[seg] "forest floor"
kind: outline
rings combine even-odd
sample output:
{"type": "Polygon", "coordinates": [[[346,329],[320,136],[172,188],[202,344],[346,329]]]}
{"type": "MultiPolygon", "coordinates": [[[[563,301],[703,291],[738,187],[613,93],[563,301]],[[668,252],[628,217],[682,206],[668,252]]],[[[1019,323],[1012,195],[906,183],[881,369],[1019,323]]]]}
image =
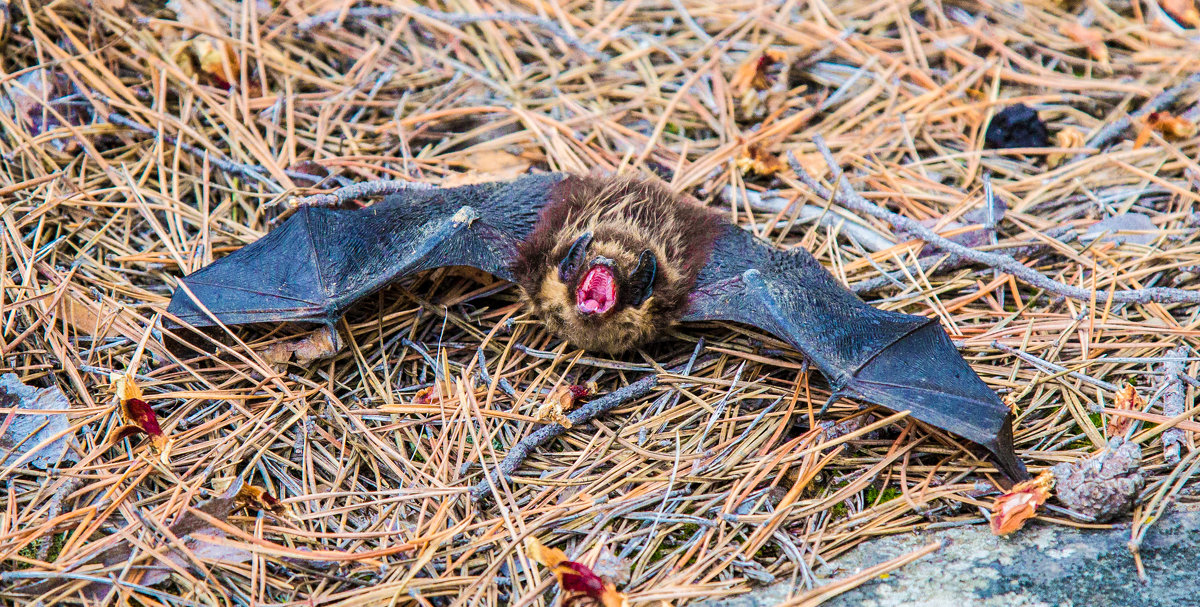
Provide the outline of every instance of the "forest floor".
{"type": "MultiPolygon", "coordinates": [[[[1124,529],[1134,547],[1172,504],[1198,501],[1200,458],[1192,419],[1200,339],[1200,135],[1200,18],[1186,2],[598,1],[454,0],[436,5],[338,0],[234,1],[0,0],[0,367],[31,387],[55,389],[58,458],[0,456],[0,597],[10,601],[208,605],[549,605],[566,598],[547,569],[530,559],[530,536],[593,568],[632,604],[659,605],[739,595],[776,580],[795,583],[790,605],[814,605],[937,549],[937,528],[988,524],[992,503],[1008,486],[980,448],[905,416],[843,399],[817,420],[829,388],[794,349],[761,330],[730,324],[687,325],[638,354],[614,358],[579,352],[543,330],[503,280],[453,269],[429,271],[362,301],[339,324],[341,350],[310,363],[304,327],[240,327],[174,346],[165,308],[179,278],[264,235],[299,197],[375,178],[457,186],[544,171],[636,171],[656,177],[780,247],[810,250],[837,279],[877,307],[938,319],[974,370],[1014,410],[1016,451],[1032,472],[1096,456],[1117,435],[1142,448],[1133,509],[1106,523],[1080,521],[1055,497],[1028,524],[1124,529]],[[537,409],[562,386],[595,381],[602,394],[658,372],[656,389],[537,448],[486,501],[474,502],[467,491],[543,422],[537,409]],[[818,146],[825,144],[854,192],[976,250],[1008,253],[1037,275],[950,256],[805,184],[807,175],[829,187],[834,174],[818,146]],[[869,570],[816,580],[841,555],[874,537],[928,533],[928,545],[869,570]],[[160,437],[114,392],[115,374],[126,374],[158,417],[160,437]],[[1015,103],[1038,113],[990,130],[1015,103]],[[707,355],[686,374],[661,373],[699,353],[707,355]],[[1126,384],[1141,398],[1115,414],[1126,384]]],[[[4,450],[21,451],[9,398],[0,425],[4,450]]]]}

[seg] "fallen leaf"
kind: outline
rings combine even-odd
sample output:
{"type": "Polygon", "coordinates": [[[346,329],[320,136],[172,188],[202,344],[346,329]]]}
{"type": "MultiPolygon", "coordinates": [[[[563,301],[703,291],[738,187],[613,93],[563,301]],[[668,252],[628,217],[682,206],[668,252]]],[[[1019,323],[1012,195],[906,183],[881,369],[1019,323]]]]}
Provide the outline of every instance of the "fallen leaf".
{"type": "Polygon", "coordinates": [[[103,305],[97,302],[79,299],[69,294],[65,294],[60,301],[59,317],[63,320],[79,334],[89,336],[95,339],[103,339],[109,336],[111,329],[106,318],[110,313],[103,305]]]}
{"type": "MultiPolygon", "coordinates": [[[[1141,410],[1145,405],[1145,401],[1136,391],[1132,384],[1126,383],[1122,389],[1116,394],[1113,408],[1120,410],[1141,410]]],[[[1132,422],[1132,418],[1115,415],[1110,418],[1106,428],[1106,434],[1110,437],[1123,436],[1132,422]]]]}
{"type": "Polygon", "coordinates": [[[736,164],[742,173],[764,176],[770,176],[786,169],[786,165],[779,157],[768,152],[759,144],[751,144],[743,147],[742,152],[736,160],[736,164]]]}
{"type": "Polygon", "coordinates": [[[1108,50],[1104,42],[1104,35],[1095,29],[1089,28],[1076,21],[1065,24],[1059,26],[1058,31],[1075,42],[1085,47],[1091,57],[1103,66],[1108,66],[1110,61],[1108,50]]]}
{"type": "Polygon", "coordinates": [[[575,408],[579,401],[595,393],[594,383],[588,386],[572,385],[560,385],[551,392],[535,414],[536,419],[544,423],[556,423],[568,429],[572,427],[572,423],[565,415],[575,408]]]}
{"type": "MultiPolygon", "coordinates": [[[[203,502],[192,508],[186,508],[173,524],[168,527],[172,535],[183,539],[186,546],[197,548],[196,556],[209,559],[218,564],[229,564],[250,561],[251,553],[240,548],[221,545],[207,540],[223,538],[225,534],[192,511],[198,511],[222,521],[226,520],[235,507],[235,497],[242,486],[240,481],[235,483],[219,497],[203,502]]],[[[121,541],[74,568],[91,570],[129,564],[134,555],[132,544],[127,539],[121,541]]],[[[136,564],[130,571],[147,570],[139,584],[150,585],[165,580],[171,573],[170,568],[144,549],[139,549],[136,564]]],[[[77,579],[70,577],[60,577],[46,580],[23,587],[12,584],[5,591],[25,595],[40,595],[53,592],[65,586],[77,584],[77,579]]],[[[94,581],[86,584],[77,591],[94,601],[104,597],[112,591],[112,584],[108,582],[94,581]]],[[[164,558],[182,567],[191,561],[177,548],[167,543],[164,558]]]]}
{"type": "Polygon", "coordinates": [[[306,366],[315,361],[331,358],[341,351],[343,345],[335,327],[323,326],[316,330],[299,338],[276,342],[256,351],[266,362],[274,367],[280,367],[295,359],[297,365],[306,366]]]}
{"type": "Polygon", "coordinates": [[[1082,242],[1089,242],[1098,238],[1102,242],[1124,242],[1148,245],[1157,240],[1160,234],[1160,229],[1149,216],[1134,212],[1129,212],[1106,218],[1091,225],[1079,238],[1082,242]]]}
{"type": "Polygon", "coordinates": [[[1159,5],[1174,19],[1179,23],[1194,28],[1200,28],[1200,10],[1198,10],[1194,0],[1160,0],[1159,5]]]}
{"type": "MultiPolygon", "coordinates": [[[[1077,128],[1068,126],[1062,129],[1055,134],[1055,147],[1062,148],[1083,148],[1086,144],[1086,140],[1084,134],[1077,128]]],[[[1075,152],[1058,152],[1048,155],[1047,162],[1049,168],[1054,168],[1060,165],[1068,156],[1075,152]]]]}
{"type": "MultiPolygon", "coordinates": [[[[92,120],[91,106],[66,99],[73,93],[73,84],[66,75],[45,69],[37,69],[29,72],[4,85],[0,89],[6,94],[0,94],[0,112],[8,115],[33,138],[65,126],[63,120],[70,126],[80,126],[92,120]]],[[[54,149],[67,153],[72,153],[79,149],[79,144],[70,133],[47,141],[54,149]]]]}
{"type": "Polygon", "coordinates": [[[628,603],[624,594],[617,592],[613,584],[602,579],[587,566],[567,559],[565,553],[561,550],[544,546],[540,541],[531,536],[525,539],[526,550],[531,559],[550,569],[555,576],[561,588],[566,592],[581,594],[599,602],[605,607],[626,607],[628,603]]]}
{"type": "Polygon", "coordinates": [[[47,469],[56,465],[63,459],[67,449],[69,422],[65,413],[51,413],[46,411],[70,409],[70,405],[64,394],[55,386],[39,389],[24,385],[14,373],[4,373],[0,378],[0,466],[8,466],[24,459],[24,464],[47,469]]]}
{"type": "Polygon", "coordinates": [[[1055,465],[1051,470],[1056,480],[1056,497],[1072,511],[1081,515],[1087,520],[1097,522],[1109,521],[1129,511],[1146,482],[1141,469],[1141,447],[1135,443],[1125,441],[1119,437],[1111,440],[1107,448],[1094,456],[1074,462],[1066,462],[1055,465]]]}
{"type": "Polygon", "coordinates": [[[767,49],[763,53],[753,56],[739,66],[730,81],[730,85],[736,96],[741,97],[750,92],[767,90],[771,86],[774,79],[773,68],[782,63],[786,60],[786,53],[773,49],[767,49]]]}
{"type": "Polygon", "coordinates": [[[194,78],[201,82],[229,90],[240,79],[238,58],[233,46],[228,41],[205,34],[200,34],[195,37],[173,43],[169,48],[169,59],[181,69],[188,78],[194,78]]]}
{"type": "Polygon", "coordinates": [[[802,154],[793,154],[797,163],[807,174],[815,178],[819,179],[825,176],[828,172],[828,165],[820,153],[806,153],[802,154]]]}
{"type": "Polygon", "coordinates": [[[450,164],[467,169],[467,172],[455,174],[443,179],[440,185],[444,187],[455,187],[493,181],[513,179],[526,173],[532,165],[532,161],[522,156],[503,150],[490,149],[463,154],[449,161],[450,164]]]}
{"type": "Polygon", "coordinates": [[[293,350],[298,364],[304,366],[314,361],[333,357],[340,351],[342,345],[336,329],[329,326],[324,326],[319,329],[294,342],[293,350]]]}
{"type": "Polygon", "coordinates": [[[1016,104],[1005,108],[996,114],[992,119],[985,134],[984,149],[1031,148],[1047,147],[1048,142],[1048,133],[1045,125],[1040,119],[1036,111],[1023,104],[1016,104]]]}
{"type": "Polygon", "coordinates": [[[132,399],[140,399],[144,396],[142,391],[131,373],[111,373],[109,378],[111,383],[111,390],[118,400],[120,402],[132,399]]]}
{"type": "Polygon", "coordinates": [[[145,434],[149,437],[153,446],[165,457],[168,451],[168,440],[158,424],[157,417],[152,408],[143,400],[136,398],[121,401],[121,414],[127,423],[115,430],[111,442],[115,442],[127,437],[145,434]]]}
{"type": "Polygon", "coordinates": [[[127,4],[126,0],[90,0],[91,5],[96,8],[107,9],[116,12],[125,9],[127,4]]]}
{"type": "Polygon", "coordinates": [[[285,504],[272,495],[265,489],[252,485],[244,484],[235,496],[235,501],[238,507],[254,510],[267,511],[281,517],[294,518],[291,509],[285,504]]]}
{"type": "Polygon", "coordinates": [[[436,380],[432,385],[418,391],[414,397],[413,402],[416,404],[429,404],[442,401],[443,395],[443,391],[442,382],[436,380]]]}
{"type": "Polygon", "coordinates": [[[1198,132],[1196,123],[1188,119],[1172,115],[1168,112],[1152,112],[1142,119],[1142,126],[1134,142],[1134,149],[1141,149],[1149,140],[1152,132],[1159,132],[1166,140],[1177,140],[1190,138],[1198,132]]]}
{"type": "Polygon", "coordinates": [[[1037,508],[1047,500],[1054,485],[1054,477],[1050,471],[1046,470],[1036,478],[1016,484],[1009,492],[997,498],[992,507],[991,529],[994,535],[1006,535],[1021,529],[1027,520],[1035,516],[1037,508]]]}

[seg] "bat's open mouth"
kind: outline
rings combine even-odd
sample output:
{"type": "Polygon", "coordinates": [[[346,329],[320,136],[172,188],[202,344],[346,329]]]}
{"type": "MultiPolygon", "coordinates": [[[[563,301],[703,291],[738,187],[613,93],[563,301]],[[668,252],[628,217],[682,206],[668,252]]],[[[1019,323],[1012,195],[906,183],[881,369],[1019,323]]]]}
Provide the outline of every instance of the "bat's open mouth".
{"type": "Polygon", "coordinates": [[[581,281],[576,292],[577,309],[581,313],[587,315],[607,313],[615,305],[617,298],[617,292],[616,279],[611,269],[605,265],[592,265],[581,281]]]}

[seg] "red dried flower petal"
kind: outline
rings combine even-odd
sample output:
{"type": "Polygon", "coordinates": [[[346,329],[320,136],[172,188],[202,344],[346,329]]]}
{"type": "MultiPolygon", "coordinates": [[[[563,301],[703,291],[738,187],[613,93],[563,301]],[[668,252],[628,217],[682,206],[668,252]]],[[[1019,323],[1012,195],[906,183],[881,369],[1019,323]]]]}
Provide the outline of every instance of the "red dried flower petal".
{"type": "Polygon", "coordinates": [[[131,423],[139,428],[144,432],[153,437],[162,437],[164,435],[158,423],[157,417],[153,410],[145,401],[135,398],[121,401],[121,407],[123,416],[131,423]]]}

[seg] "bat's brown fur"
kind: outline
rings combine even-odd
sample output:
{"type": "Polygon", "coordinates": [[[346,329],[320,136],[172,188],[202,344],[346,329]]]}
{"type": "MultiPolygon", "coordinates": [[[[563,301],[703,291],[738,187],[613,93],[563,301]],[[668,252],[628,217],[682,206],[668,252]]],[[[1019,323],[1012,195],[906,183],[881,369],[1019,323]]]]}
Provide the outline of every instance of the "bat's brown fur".
{"type": "Polygon", "coordinates": [[[531,236],[520,246],[513,270],[525,297],[550,330],[583,349],[618,354],[647,343],[678,321],[687,308],[688,296],[708,257],[723,220],[715,213],[644,179],[621,177],[570,176],[555,187],[552,202],[545,207],[531,236]],[[589,260],[600,254],[616,262],[619,294],[626,292],[627,278],[638,264],[639,254],[649,249],[658,261],[652,295],[638,307],[617,304],[608,314],[585,316],[576,310],[575,292],[580,276],[569,277],[570,285],[559,279],[557,267],[577,238],[589,231],[593,236],[588,251],[589,260]]]}

